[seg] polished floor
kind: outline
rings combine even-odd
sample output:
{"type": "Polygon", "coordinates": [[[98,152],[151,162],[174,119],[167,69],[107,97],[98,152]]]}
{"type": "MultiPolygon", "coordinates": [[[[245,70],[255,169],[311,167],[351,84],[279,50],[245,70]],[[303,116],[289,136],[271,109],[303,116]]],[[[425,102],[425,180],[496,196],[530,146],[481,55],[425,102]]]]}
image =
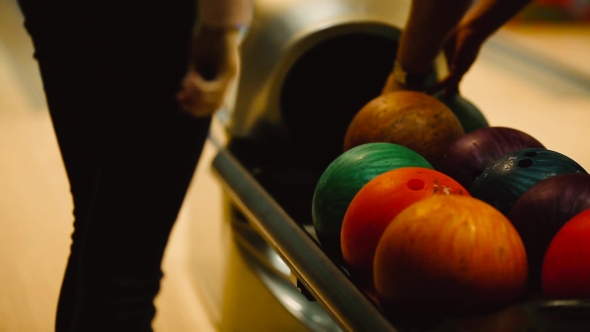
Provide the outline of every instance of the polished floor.
{"type": "MultiPolygon", "coordinates": [[[[0,0],[0,332],[22,332],[51,331],[59,287],[68,252],[72,207],[65,175],[49,119],[30,41],[23,28],[13,0],[0,0]]],[[[481,57],[465,79],[462,89],[463,94],[481,108],[493,125],[514,127],[533,135],[549,148],[566,154],[590,170],[590,154],[588,150],[590,112],[590,29],[581,27],[544,27],[540,28],[512,28],[500,32],[483,51],[481,57]]],[[[216,150],[213,144],[208,143],[166,254],[164,265],[166,276],[157,300],[158,312],[154,325],[156,331],[217,331],[216,312],[204,304],[215,294],[211,289],[222,287],[220,275],[210,274],[196,275],[189,267],[189,242],[194,241],[220,241],[221,235],[214,222],[220,219],[220,189],[210,173],[210,162],[216,150]],[[190,229],[196,224],[211,222],[211,231],[196,239],[190,229]]],[[[198,268],[218,271],[223,262],[211,252],[200,255],[203,259],[198,268]]]]}

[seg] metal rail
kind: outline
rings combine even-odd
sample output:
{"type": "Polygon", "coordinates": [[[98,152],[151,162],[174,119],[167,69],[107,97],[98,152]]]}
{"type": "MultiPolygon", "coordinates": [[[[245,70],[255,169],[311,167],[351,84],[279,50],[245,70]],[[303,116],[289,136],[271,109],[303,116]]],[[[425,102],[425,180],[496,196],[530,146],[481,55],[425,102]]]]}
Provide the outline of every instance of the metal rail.
{"type": "Polygon", "coordinates": [[[332,262],[309,236],[280,206],[261,186],[231,153],[225,149],[220,149],[213,162],[213,169],[227,192],[245,215],[277,253],[281,256],[293,272],[319,302],[342,328],[347,331],[368,331],[393,332],[397,331],[384,317],[380,312],[332,262]]]}

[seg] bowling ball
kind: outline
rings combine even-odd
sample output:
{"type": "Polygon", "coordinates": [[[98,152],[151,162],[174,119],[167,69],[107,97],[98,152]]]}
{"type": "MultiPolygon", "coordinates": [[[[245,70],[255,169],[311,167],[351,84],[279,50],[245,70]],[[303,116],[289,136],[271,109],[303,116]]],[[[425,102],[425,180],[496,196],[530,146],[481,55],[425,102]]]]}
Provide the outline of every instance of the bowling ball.
{"type": "Polygon", "coordinates": [[[431,169],[415,167],[405,167],[386,172],[369,181],[356,195],[347,209],[342,226],[341,241],[343,257],[349,272],[356,278],[363,288],[373,289],[373,261],[378,242],[386,228],[399,213],[414,203],[426,198],[438,195],[449,195],[453,194],[470,196],[468,192],[458,183],[446,175],[431,169]]]}
{"type": "Polygon", "coordinates": [[[454,141],[440,159],[433,162],[433,166],[438,170],[450,176],[456,180],[467,189],[470,189],[474,181],[482,172],[489,163],[510,152],[517,151],[528,148],[545,148],[540,142],[526,133],[515,129],[503,127],[489,127],[475,130],[454,141]]]}
{"type": "Polygon", "coordinates": [[[520,299],[526,289],[527,273],[526,253],[520,237],[508,219],[490,205],[472,197],[455,195],[446,195],[427,198],[412,205],[400,213],[386,229],[377,247],[374,264],[374,274],[376,290],[381,304],[389,317],[394,320],[406,320],[410,323],[427,319],[432,320],[481,314],[491,312],[520,299]]]}
{"type": "Polygon", "coordinates": [[[470,191],[471,195],[490,204],[507,216],[515,203],[525,191],[540,181],[558,174],[575,173],[587,173],[580,165],[565,155],[550,150],[535,148],[531,148],[508,153],[489,164],[474,182],[470,191]]]}
{"type": "Polygon", "coordinates": [[[459,121],[452,111],[436,98],[420,92],[408,91],[395,91],[379,96],[368,103],[355,115],[348,128],[345,136],[344,149],[348,150],[359,145],[372,142],[386,142],[398,144],[407,147],[421,155],[430,161],[440,154],[444,152],[453,141],[465,134],[459,121]]]}
{"type": "Polygon", "coordinates": [[[466,134],[478,129],[489,127],[489,123],[481,111],[472,103],[456,92],[454,95],[446,96],[441,93],[434,96],[444,103],[456,116],[460,122],[466,134]]]}
{"type": "Polygon", "coordinates": [[[543,259],[550,243],[553,238],[566,222],[582,211],[590,208],[590,175],[579,173],[557,175],[541,181],[530,188],[517,200],[508,217],[519,233],[527,251],[529,266],[529,288],[536,293],[541,291],[541,271],[543,259]]]}
{"type": "Polygon", "coordinates": [[[551,242],[545,256],[542,268],[542,287],[544,295],[554,298],[590,298],[590,209],[587,209],[575,216],[560,229],[551,242]]]}
{"type": "Polygon", "coordinates": [[[423,167],[432,169],[431,165],[422,157],[413,151],[400,145],[388,143],[371,143],[358,146],[343,153],[332,162],[321,175],[314,192],[312,204],[312,212],[313,222],[317,237],[326,252],[339,259],[341,258],[341,247],[340,242],[341,228],[345,213],[350,203],[359,190],[372,179],[385,172],[402,167],[423,167]]]}

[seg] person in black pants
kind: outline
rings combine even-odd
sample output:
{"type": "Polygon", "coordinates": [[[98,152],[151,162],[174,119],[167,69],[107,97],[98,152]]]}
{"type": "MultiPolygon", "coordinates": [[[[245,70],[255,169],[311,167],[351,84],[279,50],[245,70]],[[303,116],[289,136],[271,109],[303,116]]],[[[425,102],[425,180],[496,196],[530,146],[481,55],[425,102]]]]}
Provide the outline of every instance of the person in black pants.
{"type": "Polygon", "coordinates": [[[232,10],[210,3],[202,9],[211,13],[193,34],[197,14],[195,0],[155,0],[151,2],[131,0],[78,1],[68,0],[18,0],[25,18],[25,27],[32,38],[51,117],[70,185],[74,206],[74,229],[70,254],[61,290],[56,321],[56,331],[152,331],[151,322],[155,314],[154,300],[162,277],[161,264],[166,244],[198,162],[208,131],[212,113],[221,105],[227,89],[238,70],[238,25],[249,21],[248,4],[246,0],[220,0],[216,3],[240,4],[232,10]]]}

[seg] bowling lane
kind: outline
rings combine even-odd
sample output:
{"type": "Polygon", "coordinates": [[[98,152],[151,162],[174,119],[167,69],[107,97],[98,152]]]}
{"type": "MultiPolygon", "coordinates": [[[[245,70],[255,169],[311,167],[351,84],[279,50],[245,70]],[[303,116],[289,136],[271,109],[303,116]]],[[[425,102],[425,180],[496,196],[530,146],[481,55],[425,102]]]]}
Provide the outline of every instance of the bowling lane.
{"type": "Polygon", "coordinates": [[[574,159],[584,167],[590,170],[590,155],[587,151],[587,144],[590,134],[588,127],[590,120],[590,66],[587,59],[590,54],[590,27],[559,26],[554,28],[542,27],[537,30],[527,27],[505,29],[492,38],[483,50],[480,57],[472,69],[466,76],[462,85],[462,93],[480,107],[487,117],[491,125],[512,127],[526,132],[537,138],[548,148],[562,153],[574,159]]]}

